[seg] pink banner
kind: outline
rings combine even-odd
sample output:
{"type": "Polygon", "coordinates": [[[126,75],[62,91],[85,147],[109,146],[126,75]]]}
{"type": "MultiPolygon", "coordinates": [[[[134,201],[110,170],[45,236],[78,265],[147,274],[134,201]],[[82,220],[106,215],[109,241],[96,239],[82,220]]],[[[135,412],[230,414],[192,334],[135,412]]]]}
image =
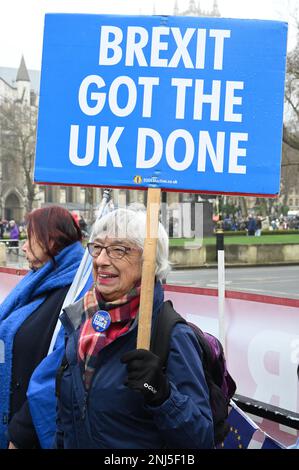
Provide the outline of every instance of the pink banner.
{"type": "MultiPolygon", "coordinates": [[[[228,369],[236,381],[238,394],[297,413],[299,413],[299,385],[297,371],[299,360],[299,300],[233,292],[226,292],[225,307],[226,333],[226,353],[228,369]]],[[[218,337],[218,298],[216,289],[206,289],[175,286],[165,286],[166,297],[172,300],[176,309],[188,320],[196,324],[202,329],[213,334],[218,337]]],[[[259,425],[263,421],[266,430],[279,440],[287,445],[292,444],[299,432],[281,425],[275,425],[266,420],[256,419],[259,425]]]]}

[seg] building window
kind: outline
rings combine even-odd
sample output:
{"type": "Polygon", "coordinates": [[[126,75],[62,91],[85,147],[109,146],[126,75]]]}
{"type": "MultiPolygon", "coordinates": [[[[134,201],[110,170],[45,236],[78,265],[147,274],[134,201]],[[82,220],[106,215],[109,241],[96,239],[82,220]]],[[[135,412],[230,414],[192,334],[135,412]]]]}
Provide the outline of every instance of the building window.
{"type": "Polygon", "coordinates": [[[72,203],[73,201],[73,188],[71,187],[66,187],[66,193],[67,201],[68,203],[72,203]]]}
{"type": "Polygon", "coordinates": [[[45,189],[45,202],[48,203],[52,203],[53,201],[53,190],[52,186],[46,186],[45,189]]]}
{"type": "Polygon", "coordinates": [[[85,204],[85,190],[86,189],[82,188],[81,187],[79,196],[80,204],[85,204]]]}
{"type": "Polygon", "coordinates": [[[62,204],[66,204],[66,190],[65,188],[61,188],[60,191],[60,203],[62,204]]]}
{"type": "Polygon", "coordinates": [[[40,189],[39,196],[39,202],[42,206],[45,202],[46,191],[44,187],[41,191],[40,189]]]}
{"type": "Polygon", "coordinates": [[[293,200],[291,197],[289,200],[289,205],[292,206],[293,204],[293,200]]]}

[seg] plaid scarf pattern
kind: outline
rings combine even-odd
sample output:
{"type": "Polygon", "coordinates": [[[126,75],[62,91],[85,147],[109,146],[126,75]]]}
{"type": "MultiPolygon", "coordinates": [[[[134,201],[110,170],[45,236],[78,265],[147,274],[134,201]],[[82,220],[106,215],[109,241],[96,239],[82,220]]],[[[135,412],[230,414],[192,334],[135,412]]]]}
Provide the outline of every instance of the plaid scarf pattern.
{"type": "Polygon", "coordinates": [[[138,313],[140,298],[140,293],[141,287],[139,282],[131,291],[121,298],[112,302],[105,302],[98,291],[94,288],[88,291],[83,298],[84,311],[82,316],[83,320],[80,329],[78,344],[78,358],[82,365],[83,369],[83,379],[86,389],[90,388],[91,383],[97,363],[98,354],[104,347],[108,345],[121,335],[128,331],[131,323],[136,317],[138,313]],[[109,312],[111,319],[111,323],[108,329],[102,332],[96,332],[92,325],[93,316],[99,310],[104,310],[109,312]]]}

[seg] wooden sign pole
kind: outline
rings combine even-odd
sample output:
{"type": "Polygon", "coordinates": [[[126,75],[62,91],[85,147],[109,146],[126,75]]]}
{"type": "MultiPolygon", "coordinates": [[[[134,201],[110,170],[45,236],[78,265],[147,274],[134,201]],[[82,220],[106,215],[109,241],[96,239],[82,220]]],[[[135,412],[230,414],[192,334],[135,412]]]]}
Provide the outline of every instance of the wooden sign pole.
{"type": "Polygon", "coordinates": [[[158,234],[159,215],[161,191],[161,188],[148,188],[147,209],[146,237],[144,244],[143,260],[141,288],[138,329],[137,340],[137,348],[149,350],[150,346],[151,325],[152,317],[154,287],[156,260],[156,254],[158,234]]]}

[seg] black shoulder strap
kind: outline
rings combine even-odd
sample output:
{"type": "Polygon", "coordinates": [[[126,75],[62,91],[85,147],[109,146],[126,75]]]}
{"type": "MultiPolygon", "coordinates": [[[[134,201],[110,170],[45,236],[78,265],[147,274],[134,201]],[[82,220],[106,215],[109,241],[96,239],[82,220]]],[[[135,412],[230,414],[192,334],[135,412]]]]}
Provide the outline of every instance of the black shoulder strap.
{"type": "MultiPolygon", "coordinates": [[[[188,321],[188,323],[192,329],[195,334],[201,348],[203,357],[208,366],[211,367],[213,366],[213,358],[210,347],[203,331],[196,325],[190,322],[190,324],[188,321]]],[[[219,347],[222,348],[220,341],[219,343],[219,347]]]]}
{"type": "Polygon", "coordinates": [[[174,309],[171,301],[164,302],[154,326],[151,338],[150,350],[155,354],[160,357],[164,366],[166,365],[169,353],[170,337],[172,329],[177,323],[187,323],[174,309]]]}

